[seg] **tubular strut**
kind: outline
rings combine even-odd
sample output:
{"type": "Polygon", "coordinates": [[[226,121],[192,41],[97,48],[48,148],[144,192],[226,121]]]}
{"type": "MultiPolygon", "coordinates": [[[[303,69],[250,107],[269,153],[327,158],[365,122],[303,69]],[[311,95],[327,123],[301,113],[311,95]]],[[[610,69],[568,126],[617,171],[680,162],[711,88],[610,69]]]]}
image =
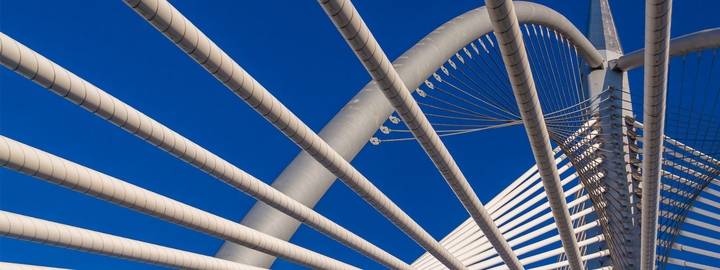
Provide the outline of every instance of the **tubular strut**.
{"type": "Polygon", "coordinates": [[[646,30],[645,37],[644,102],[643,106],[644,114],[642,176],[642,200],[640,270],[649,270],[654,269],[656,259],[658,212],[660,199],[662,156],[666,102],[668,69],[669,61],[670,29],[672,0],[646,0],[646,30]]]}
{"type": "Polygon", "coordinates": [[[583,269],[582,261],[576,237],[573,228],[558,172],[550,142],[549,135],[537,94],[524,42],[512,0],[485,0],[486,5],[498,43],[503,55],[503,61],[506,67],[528,136],[538,168],[558,229],[561,240],[567,256],[569,265],[572,270],[579,270],[583,269]]]}
{"type": "MultiPolygon", "coordinates": [[[[519,270],[524,269],[502,235],[466,179],[436,132],[419,106],[366,25],[350,0],[331,0],[327,1],[319,0],[320,4],[372,77],[390,103],[394,108],[458,197],[464,206],[506,263],[513,270],[519,270]]],[[[431,249],[425,248],[450,269],[467,269],[461,262],[435,241],[431,249]]]]}

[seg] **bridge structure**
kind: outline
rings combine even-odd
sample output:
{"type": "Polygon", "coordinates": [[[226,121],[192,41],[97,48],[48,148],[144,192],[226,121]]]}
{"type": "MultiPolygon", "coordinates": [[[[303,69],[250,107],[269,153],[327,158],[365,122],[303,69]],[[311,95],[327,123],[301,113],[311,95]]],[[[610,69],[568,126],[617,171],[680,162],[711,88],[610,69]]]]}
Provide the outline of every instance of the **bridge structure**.
{"type": "MultiPolygon", "coordinates": [[[[351,0],[318,0],[319,4],[373,79],[318,133],[314,132],[167,0],[123,0],[132,9],[303,150],[271,186],[92,84],[9,36],[0,33],[0,64],[257,200],[240,224],[23,143],[21,138],[0,137],[0,166],[226,241],[213,257],[0,210],[0,236],[180,269],[267,269],[278,258],[313,269],[357,269],[358,267],[288,242],[301,223],[390,269],[670,269],[678,266],[693,269],[718,269],[720,240],[712,235],[720,232],[719,150],[720,116],[716,111],[720,93],[713,69],[720,40],[720,28],[708,29],[671,39],[672,0],[647,0],[645,14],[645,48],[625,54],[607,0],[591,0],[587,31],[581,31],[561,14],[543,5],[518,1],[488,0],[436,29],[394,61],[389,60],[351,0]],[[381,147],[400,141],[417,141],[470,216],[442,239],[435,238],[349,162],[365,147],[381,147]],[[524,126],[536,163],[493,198],[480,198],[442,141],[509,126],[524,126]],[[426,251],[411,262],[402,260],[312,209],[336,179],[340,180],[426,251]],[[643,69],[643,94],[630,91],[627,71],[643,69]]],[[[4,262],[0,269],[57,269],[48,267],[4,262]]]]}

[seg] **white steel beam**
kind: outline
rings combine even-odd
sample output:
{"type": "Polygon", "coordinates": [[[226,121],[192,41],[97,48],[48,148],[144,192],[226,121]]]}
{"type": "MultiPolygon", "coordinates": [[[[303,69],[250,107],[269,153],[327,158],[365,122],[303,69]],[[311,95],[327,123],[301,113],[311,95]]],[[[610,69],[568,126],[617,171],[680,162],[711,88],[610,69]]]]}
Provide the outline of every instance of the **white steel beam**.
{"type": "Polygon", "coordinates": [[[671,264],[673,264],[681,266],[694,268],[698,269],[709,270],[720,270],[720,268],[701,264],[690,262],[685,260],[670,258],[668,258],[667,262],[671,264]]]}
{"type": "Polygon", "coordinates": [[[372,259],[392,269],[412,269],[407,264],[316,212],[233,165],[114,97],[0,32],[0,64],[1,64],[114,124],[237,189],[322,233],[372,259]]]}
{"type": "Polygon", "coordinates": [[[4,262],[0,262],[0,269],[3,270],[68,270],[70,269],[40,266],[21,264],[12,263],[4,262]]]}
{"type": "MultiPolygon", "coordinates": [[[[381,90],[400,117],[428,155],[469,213],[509,267],[514,270],[524,269],[502,235],[454,160],[400,77],[350,0],[318,0],[324,10],[381,90]]],[[[464,265],[436,242],[438,246],[427,250],[450,269],[467,269],[464,265]]]]}
{"type": "Polygon", "coordinates": [[[685,245],[676,243],[674,243],[672,247],[674,249],[702,255],[713,258],[718,259],[720,259],[720,253],[710,251],[685,245]]]}
{"type": "MultiPolygon", "coordinates": [[[[297,117],[265,88],[206,36],[166,0],[124,0],[128,5],[215,77],[301,148],[360,196],[368,203],[421,246],[442,260],[449,262],[453,260],[451,255],[428,233],[416,222],[393,202],[346,160],[297,117]]],[[[389,259],[376,256],[372,258],[388,267],[410,269],[409,265],[393,257],[389,259]]],[[[454,267],[462,268],[461,264],[448,264],[454,267]]]]}
{"type": "MultiPolygon", "coordinates": [[[[720,28],[714,28],[696,32],[679,37],[670,40],[670,50],[669,55],[670,58],[691,53],[720,47],[720,28]]],[[[641,49],[625,55],[617,59],[615,69],[626,71],[642,66],[644,63],[644,49],[641,49]]]]}
{"type": "Polygon", "coordinates": [[[0,236],[23,240],[108,256],[150,264],[180,269],[194,269],[198,270],[223,269],[254,270],[263,269],[207,256],[134,240],[44,220],[21,215],[0,210],[0,236]]]}
{"type": "Polygon", "coordinates": [[[91,196],[203,233],[228,241],[232,242],[314,269],[359,269],[344,263],[268,235],[234,222],[182,203],[72,162],[0,135],[0,166],[91,196]]]}
{"type": "Polygon", "coordinates": [[[531,70],[524,42],[512,0],[485,0],[486,5],[503,58],[515,96],[530,142],[531,146],[551,208],[569,262],[570,270],[583,270],[580,253],[567,206],[557,168],[555,163],[548,133],[531,70]]]}
{"type": "Polygon", "coordinates": [[[643,135],[642,189],[640,270],[649,270],[654,269],[656,259],[657,239],[658,213],[660,199],[662,158],[663,148],[669,55],[671,11],[672,0],[646,0],[646,7],[645,27],[644,88],[643,120],[644,124],[643,135]]]}
{"type": "MultiPolygon", "coordinates": [[[[569,261],[565,260],[567,261],[563,261],[547,265],[529,269],[530,270],[547,270],[559,268],[564,266],[568,266],[569,262],[569,261]]],[[[586,255],[581,258],[583,262],[593,259],[601,257],[607,256],[611,253],[610,252],[609,250],[603,250],[592,254],[586,255]]],[[[602,269],[607,269],[609,268],[599,268],[602,269]]],[[[611,270],[611,266],[609,269],[611,270]]]]}

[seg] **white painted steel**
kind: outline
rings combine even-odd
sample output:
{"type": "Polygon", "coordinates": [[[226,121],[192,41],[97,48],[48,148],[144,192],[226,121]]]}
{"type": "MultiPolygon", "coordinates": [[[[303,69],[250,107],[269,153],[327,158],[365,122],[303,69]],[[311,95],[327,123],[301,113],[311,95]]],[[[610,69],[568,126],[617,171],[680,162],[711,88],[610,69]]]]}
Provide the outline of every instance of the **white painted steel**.
{"type": "Polygon", "coordinates": [[[70,269],[63,268],[59,268],[40,266],[30,265],[24,264],[20,264],[4,262],[0,262],[0,270],[68,270],[70,269]]]}
{"type": "MultiPolygon", "coordinates": [[[[670,40],[669,55],[670,58],[691,53],[720,47],[720,28],[714,28],[696,32],[679,37],[670,40]]],[[[643,48],[634,52],[624,55],[617,59],[616,69],[627,71],[638,67],[643,66],[645,54],[643,48]]]]}
{"type": "MultiPolygon", "coordinates": [[[[378,211],[426,250],[448,262],[452,261],[452,256],[418,224],[403,211],[347,161],[315,133],[257,81],[245,71],[166,0],[124,0],[128,5],[215,77],[271,123],[306,152],[319,162],[378,211]]],[[[412,267],[386,253],[376,254],[377,252],[365,255],[391,268],[408,269],[412,267]]],[[[462,264],[450,264],[463,270],[462,264]]],[[[356,246],[358,251],[362,250],[362,246],[356,246]]]]}
{"type": "MultiPolygon", "coordinates": [[[[683,230],[680,230],[678,235],[688,237],[693,239],[720,246],[720,239],[718,239],[702,235],[697,234],[683,230]]],[[[661,229],[665,230],[668,229],[664,226],[661,226],[661,229]]]]}
{"type": "Polygon", "coordinates": [[[676,243],[671,247],[674,249],[702,255],[705,256],[713,258],[720,259],[720,253],[710,251],[685,245],[676,243]]]}
{"type": "Polygon", "coordinates": [[[98,88],[0,32],[0,64],[1,64],[112,123],[207,173],[241,191],[304,223],[310,227],[355,250],[394,269],[411,269],[408,265],[396,258],[302,204],[296,201],[191,141],[98,88]]]}
{"type": "MultiPolygon", "coordinates": [[[[496,224],[499,226],[546,197],[544,192],[539,194],[519,207],[513,207],[528,198],[540,188],[542,184],[538,183],[528,190],[527,187],[531,184],[536,183],[540,176],[534,175],[515,188],[506,196],[495,204],[487,208],[496,224]],[[511,208],[514,210],[506,214],[505,212],[511,208]]],[[[463,255],[472,250],[479,253],[490,248],[482,234],[475,226],[473,230],[467,230],[459,240],[446,243],[444,245],[449,251],[457,256],[466,265],[469,263],[463,255]],[[471,246],[468,244],[474,242],[471,246]],[[478,249],[477,245],[481,245],[478,249]]],[[[504,226],[500,228],[501,232],[505,232],[530,218],[536,214],[548,208],[550,206],[546,203],[537,207],[530,213],[524,215],[508,224],[509,227],[504,226]]],[[[439,266],[439,262],[432,260],[427,257],[422,261],[419,259],[411,265],[420,269],[435,269],[439,266]]],[[[514,182],[520,184],[520,180],[535,172],[537,165],[535,165],[520,178],[514,182]]],[[[568,177],[561,182],[562,185],[566,185],[575,179],[578,175],[574,174],[568,177]]],[[[566,197],[571,195],[583,187],[579,185],[565,192],[566,197]]],[[[559,168],[559,173],[562,173],[571,167],[571,163],[567,163],[559,168]]],[[[578,204],[581,198],[583,200],[590,198],[587,195],[570,203],[572,204],[578,204]]],[[[566,157],[562,155],[555,160],[557,165],[566,157]]],[[[589,154],[587,150],[582,156],[589,154]]],[[[554,152],[559,152],[557,148],[554,152]]],[[[503,234],[508,238],[508,234],[503,234]]]]}
{"type": "MultiPolygon", "coordinates": [[[[489,212],[493,213],[499,206],[503,205],[516,197],[518,193],[522,191],[528,182],[536,181],[539,178],[528,178],[537,171],[537,165],[534,165],[485,205],[489,212]]],[[[458,241],[462,241],[462,239],[468,239],[470,235],[476,233],[479,229],[473,222],[472,218],[469,218],[440,241],[441,245],[453,253],[453,247],[458,246],[458,241]]],[[[411,264],[413,267],[420,268],[431,261],[432,257],[427,252],[411,264]]],[[[558,146],[554,151],[555,155],[560,152],[560,149],[558,146]]],[[[558,164],[564,157],[564,155],[557,159],[558,164]]]]}
{"type": "Polygon", "coordinates": [[[567,204],[564,197],[558,171],[554,161],[549,136],[537,94],[522,34],[512,0],[485,0],[486,5],[503,58],[512,87],[528,136],[548,199],[569,262],[570,269],[579,270],[583,268],[576,237],[571,222],[567,204]]]}
{"type": "MultiPolygon", "coordinates": [[[[548,251],[532,256],[522,259],[520,263],[528,264],[540,261],[551,257],[560,255],[564,252],[564,248],[559,248],[548,251]]],[[[604,235],[599,235],[594,237],[578,242],[578,247],[583,247],[591,244],[601,242],[599,241],[604,241],[604,235]]],[[[505,270],[508,268],[504,266],[497,266],[499,267],[489,268],[489,270],[505,270]]]]}
{"type": "Polygon", "coordinates": [[[681,266],[694,268],[698,269],[709,270],[720,270],[720,268],[701,264],[690,262],[685,260],[670,258],[668,258],[667,262],[671,264],[673,264],[681,266]]]}
{"type": "Polygon", "coordinates": [[[0,236],[71,249],[150,264],[180,269],[190,269],[205,270],[216,269],[220,270],[233,269],[243,270],[262,269],[255,267],[198,254],[116,236],[66,225],[25,216],[4,211],[0,211],[0,236]]]}
{"type": "MultiPolygon", "coordinates": [[[[545,247],[556,242],[560,241],[559,235],[551,237],[520,248],[515,251],[518,256],[525,254],[525,253],[533,251],[539,248],[545,247]]],[[[492,266],[501,262],[497,257],[488,260],[484,260],[488,256],[478,256],[478,258],[474,258],[473,261],[478,261],[479,263],[467,267],[471,270],[475,270],[484,269],[488,267],[492,266]]],[[[599,222],[594,221],[577,228],[576,229],[577,232],[582,232],[599,226],[599,222]]],[[[509,241],[510,245],[514,247],[514,246],[523,242],[520,241],[509,241]]],[[[528,234],[528,236],[535,237],[542,234],[538,233],[536,234],[528,234]]],[[[522,263],[530,263],[525,261],[521,260],[522,263]]],[[[562,254],[562,248],[556,250],[559,250],[562,254]]]]}
{"type": "Polygon", "coordinates": [[[718,221],[720,221],[720,214],[718,214],[702,209],[698,208],[697,206],[693,205],[689,210],[696,213],[712,218],[718,221]]]}
{"type": "Polygon", "coordinates": [[[314,269],[359,269],[352,266],[249,228],[234,222],[171,199],[75,163],[5,137],[0,135],[0,166],[106,201],[203,233],[225,240],[229,241],[314,269]]]}
{"type": "Polygon", "coordinates": [[[644,89],[643,120],[644,118],[642,173],[642,189],[640,270],[654,270],[656,257],[657,241],[658,212],[660,201],[661,177],[663,145],[668,73],[672,0],[646,0],[644,71],[644,89]]]}
{"type": "MultiPolygon", "coordinates": [[[[460,15],[437,28],[400,56],[393,63],[400,77],[411,91],[419,86],[453,55],[468,44],[492,31],[485,7],[481,7],[460,15]]],[[[357,154],[381,125],[394,111],[375,82],[371,80],[318,134],[336,151],[349,161],[357,154]]],[[[310,207],[317,202],[336,178],[308,154],[301,152],[276,180],[272,186],[310,207]]],[[[592,67],[602,66],[603,58],[588,39],[563,15],[545,6],[528,2],[517,2],[516,9],[520,23],[543,26],[562,35],[575,48],[578,55],[592,67]]],[[[242,223],[287,241],[300,224],[262,203],[257,203],[243,219],[242,223]]],[[[272,264],[273,258],[260,258],[264,255],[226,242],[216,255],[228,259],[257,262],[268,267],[272,264]]]]}
{"type": "MultiPolygon", "coordinates": [[[[493,222],[488,212],[479,199],[440,138],[400,77],[350,0],[319,0],[319,2],[338,30],[345,39],[395,110],[438,169],[470,215],[493,245],[499,252],[507,264],[514,270],[524,269],[493,222]]],[[[438,243],[434,242],[432,246],[422,246],[447,267],[451,269],[467,269],[464,265],[438,243]]]]}
{"type": "MultiPolygon", "coordinates": [[[[607,256],[611,253],[610,252],[609,250],[603,250],[601,251],[580,257],[583,262],[593,259],[601,257],[607,256]]],[[[557,268],[565,266],[568,266],[568,260],[564,261],[539,267],[528,269],[531,270],[548,270],[557,268]]]]}

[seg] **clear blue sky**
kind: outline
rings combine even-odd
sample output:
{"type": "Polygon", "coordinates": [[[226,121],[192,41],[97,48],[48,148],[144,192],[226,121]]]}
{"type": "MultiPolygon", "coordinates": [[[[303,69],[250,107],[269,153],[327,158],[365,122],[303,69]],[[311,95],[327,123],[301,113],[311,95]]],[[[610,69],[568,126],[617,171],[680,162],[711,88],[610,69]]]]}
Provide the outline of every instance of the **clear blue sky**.
{"type": "MultiPolygon", "coordinates": [[[[121,1],[25,1],[3,1],[0,5],[0,30],[55,62],[269,184],[301,150],[121,1]]],[[[175,0],[171,3],[316,132],[371,79],[316,1],[200,1],[175,0]]],[[[0,68],[0,134],[226,218],[239,222],[255,200],[11,71],[0,68]]],[[[212,256],[223,241],[2,168],[0,172],[0,209],[12,212],[212,256]]],[[[439,240],[469,216],[419,146],[414,142],[368,145],[352,163],[431,234],[439,240]]],[[[483,201],[491,198],[534,163],[524,129],[516,127],[447,138],[445,142],[483,201]]],[[[389,58],[394,59],[439,25],[484,3],[480,1],[357,0],[355,4],[389,58]]],[[[342,183],[337,181],[314,209],[408,263],[423,254],[423,250],[342,183]]],[[[154,266],[5,238],[0,239],[0,260],[79,269],[160,269],[154,266]]],[[[672,35],[677,36],[720,25],[715,11],[720,10],[720,1],[676,2],[673,12],[672,35]]],[[[610,0],[625,53],[644,47],[644,2],[610,0]]],[[[291,242],[360,267],[374,269],[379,265],[303,225],[291,242]]],[[[561,12],[584,33],[589,1],[553,1],[537,1],[561,12]]],[[[642,73],[634,72],[630,78],[633,91],[642,89],[642,73]]],[[[280,269],[300,268],[279,260],[273,267],[280,269]]]]}

